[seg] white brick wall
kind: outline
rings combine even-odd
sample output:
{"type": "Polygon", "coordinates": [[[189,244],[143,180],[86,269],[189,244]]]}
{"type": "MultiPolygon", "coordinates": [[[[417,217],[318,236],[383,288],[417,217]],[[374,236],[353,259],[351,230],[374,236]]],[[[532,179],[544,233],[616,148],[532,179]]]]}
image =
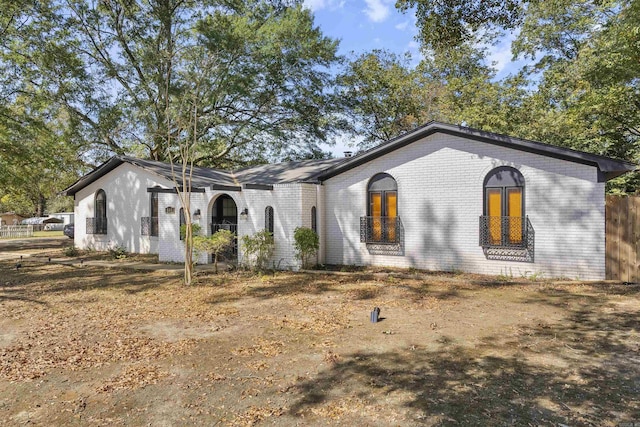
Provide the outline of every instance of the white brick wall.
{"type": "MultiPolygon", "coordinates": [[[[150,216],[150,196],[146,189],[157,185],[167,188],[173,188],[173,183],[128,163],[124,163],[108,174],[78,192],[75,199],[76,224],[75,229],[75,245],[83,249],[107,250],[110,245],[124,245],[130,253],[158,253],[160,261],[184,262],[184,244],[179,238],[179,213],[181,205],[177,194],[160,193],[158,198],[159,218],[159,237],[141,236],[141,217],[150,216]],[[107,196],[107,235],[86,235],[86,217],[93,217],[95,193],[102,188],[107,196]],[[166,207],[173,207],[176,213],[166,214],[166,207]]],[[[225,192],[206,189],[206,193],[191,193],[191,221],[200,225],[204,233],[209,234],[213,204],[219,195],[228,194],[235,202],[239,213],[246,207],[249,212],[247,219],[238,218],[238,238],[264,229],[266,206],[274,207],[274,227],[275,249],[269,264],[285,269],[299,269],[299,262],[295,257],[293,233],[297,226],[311,227],[311,206],[316,205],[316,196],[318,189],[317,185],[292,183],[275,185],[273,190],[262,190],[244,189],[240,192],[232,191],[225,192]],[[197,208],[201,210],[201,217],[197,220],[192,217],[197,208]]],[[[207,254],[201,254],[198,263],[212,262],[207,254]]],[[[242,249],[240,245],[239,258],[242,262],[242,249]]],[[[322,212],[318,209],[319,218],[322,212]]]]}
{"type": "MultiPolygon", "coordinates": [[[[159,256],[159,260],[165,262],[184,262],[184,243],[180,240],[179,225],[179,213],[182,205],[177,194],[167,193],[161,193],[159,196],[159,246],[158,250],[159,256]],[[167,214],[166,210],[167,206],[174,208],[174,214],[167,214]]],[[[199,224],[203,232],[209,233],[210,214],[207,218],[207,207],[208,193],[191,193],[190,198],[191,222],[199,224]],[[201,212],[201,217],[197,220],[192,217],[198,208],[201,212]]],[[[205,263],[209,262],[209,256],[202,253],[197,263],[205,263]]]]}
{"type": "Polygon", "coordinates": [[[326,234],[325,256],[326,263],[410,267],[438,270],[458,270],[491,274],[531,275],[542,274],[546,277],[564,277],[590,279],[604,279],[604,183],[597,183],[597,168],[443,134],[435,134],[330,179],[324,183],[326,234]],[[519,169],[525,178],[525,209],[535,230],[535,263],[488,260],[478,244],[478,218],[483,214],[483,180],[488,172],[501,165],[508,165],[519,169]],[[404,255],[370,255],[365,244],[359,241],[359,218],[367,213],[367,185],[370,178],[380,172],[387,172],[396,179],[398,187],[398,212],[405,230],[404,255]]]}
{"type": "MultiPolygon", "coordinates": [[[[295,228],[302,225],[303,221],[308,221],[310,226],[310,205],[307,213],[303,214],[301,200],[309,200],[303,203],[311,203],[310,198],[311,188],[317,186],[293,183],[274,185],[274,190],[266,190],[244,189],[240,192],[234,191],[214,191],[207,189],[205,193],[192,193],[191,208],[192,214],[197,209],[201,210],[202,216],[198,222],[201,226],[203,231],[209,235],[213,204],[218,197],[223,194],[227,194],[234,199],[239,213],[246,207],[248,211],[247,219],[238,218],[238,237],[240,242],[243,235],[251,235],[265,228],[265,212],[267,206],[272,206],[274,210],[274,252],[268,264],[284,269],[299,269],[299,262],[295,257],[295,252],[293,246],[293,236],[295,228]],[[303,187],[306,195],[302,197],[303,187]]],[[[184,245],[179,239],[179,213],[180,204],[176,194],[161,194],[159,199],[160,211],[160,236],[159,257],[161,261],[169,261],[182,262],[184,258],[184,245]],[[167,206],[175,206],[175,214],[169,216],[164,213],[167,206]]],[[[207,255],[203,254],[199,260],[200,264],[211,261],[207,255]]],[[[239,261],[243,262],[242,247],[239,243],[239,261]]]]}
{"type": "MultiPolygon", "coordinates": [[[[298,226],[309,228],[312,228],[312,207],[316,206],[316,215],[318,218],[321,214],[318,207],[318,200],[319,186],[312,184],[301,184],[301,220],[298,226]]],[[[318,262],[317,256],[313,262],[318,262]]]]}
{"type": "MultiPolygon", "coordinates": [[[[597,183],[597,168],[443,134],[435,134],[330,179],[320,185],[294,183],[275,185],[273,190],[214,191],[207,189],[205,193],[192,193],[191,212],[199,208],[202,214],[198,222],[208,235],[213,203],[220,194],[227,194],[235,200],[239,212],[248,207],[249,217],[237,220],[239,237],[262,230],[265,224],[265,207],[274,207],[275,252],[269,264],[282,268],[299,269],[299,261],[295,259],[293,233],[297,226],[311,227],[311,207],[316,206],[321,249],[319,255],[320,263],[413,267],[436,270],[457,270],[494,274],[528,275],[539,274],[549,277],[600,279],[604,278],[604,183],[597,183]],[[483,181],[488,172],[503,164],[519,169],[525,178],[525,209],[535,230],[535,263],[488,260],[478,244],[478,219],[483,211],[483,181]],[[395,177],[398,187],[398,212],[404,228],[404,252],[400,255],[372,255],[359,238],[359,218],[367,213],[367,185],[370,178],[381,171],[395,177]]],[[[107,249],[110,243],[124,246],[131,252],[158,253],[161,261],[182,261],[184,249],[179,237],[179,203],[177,194],[159,193],[159,238],[140,235],[140,218],[150,214],[148,187],[158,185],[171,188],[172,182],[126,163],[77,193],[75,199],[75,245],[81,248],[107,249]],[[86,217],[93,217],[94,195],[101,187],[107,194],[108,235],[104,236],[85,234],[86,217]],[[175,214],[164,213],[167,206],[175,207],[175,214]]],[[[208,256],[204,253],[198,262],[208,262],[208,256]]],[[[242,261],[242,247],[238,257],[242,261]]]]}
{"type": "Polygon", "coordinates": [[[120,245],[126,247],[127,251],[137,253],[158,253],[158,237],[141,236],[141,217],[150,217],[150,196],[146,189],[157,185],[170,186],[171,182],[132,165],[124,163],[108,174],[76,193],[74,204],[75,218],[74,243],[77,248],[85,249],[106,250],[111,245],[120,245]],[[86,235],[86,218],[94,216],[94,197],[99,189],[104,189],[107,199],[107,235],[86,235]]]}

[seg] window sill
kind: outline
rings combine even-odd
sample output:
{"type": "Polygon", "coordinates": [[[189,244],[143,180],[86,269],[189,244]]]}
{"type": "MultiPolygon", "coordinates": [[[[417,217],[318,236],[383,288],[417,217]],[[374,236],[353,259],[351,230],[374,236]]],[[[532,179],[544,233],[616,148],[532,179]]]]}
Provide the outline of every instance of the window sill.
{"type": "Polygon", "coordinates": [[[482,245],[481,247],[484,249],[527,249],[527,245],[524,243],[515,245],[482,245]]]}

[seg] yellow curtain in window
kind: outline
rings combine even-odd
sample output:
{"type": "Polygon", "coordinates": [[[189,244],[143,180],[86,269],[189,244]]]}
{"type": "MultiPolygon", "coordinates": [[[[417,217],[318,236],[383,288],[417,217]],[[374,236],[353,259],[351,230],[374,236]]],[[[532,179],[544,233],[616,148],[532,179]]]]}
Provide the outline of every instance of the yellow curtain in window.
{"type": "Polygon", "coordinates": [[[487,189],[487,201],[488,207],[487,209],[489,233],[489,240],[491,245],[500,245],[502,242],[502,226],[501,222],[502,210],[502,193],[501,189],[487,189]]]}
{"type": "Polygon", "coordinates": [[[372,218],[372,240],[376,241],[380,241],[382,238],[382,225],[381,221],[382,211],[382,197],[381,193],[370,193],[371,214],[372,218]]]}
{"type": "Polygon", "coordinates": [[[509,219],[509,241],[513,244],[518,244],[522,243],[522,233],[523,229],[522,218],[522,188],[507,188],[507,207],[509,219]]]}
{"type": "Polygon", "coordinates": [[[396,222],[395,218],[397,217],[397,192],[385,192],[386,200],[386,212],[387,220],[386,218],[388,228],[387,229],[387,240],[391,242],[396,242],[396,222]]]}

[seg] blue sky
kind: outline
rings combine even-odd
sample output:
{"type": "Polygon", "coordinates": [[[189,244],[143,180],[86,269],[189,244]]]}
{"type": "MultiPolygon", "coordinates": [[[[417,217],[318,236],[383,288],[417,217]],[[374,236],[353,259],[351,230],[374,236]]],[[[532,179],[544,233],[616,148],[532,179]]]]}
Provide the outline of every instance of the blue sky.
{"type": "MultiPolygon", "coordinates": [[[[359,53],[376,49],[386,49],[399,54],[409,52],[417,62],[421,57],[419,46],[415,39],[417,32],[415,15],[410,12],[403,14],[395,8],[395,0],[305,0],[303,4],[314,12],[316,25],[320,27],[326,35],[340,40],[340,54],[348,54],[352,52],[359,53]]],[[[495,46],[489,46],[489,61],[495,61],[495,66],[498,71],[497,78],[502,78],[515,71],[522,65],[521,61],[511,62],[510,44],[515,35],[508,34],[495,46]]]]}
{"type": "MultiPolygon", "coordinates": [[[[415,15],[409,12],[404,14],[395,8],[395,0],[305,0],[303,4],[314,12],[315,22],[326,35],[340,40],[340,54],[347,55],[353,53],[357,54],[376,49],[386,49],[398,54],[409,52],[417,64],[421,57],[419,46],[415,39],[417,32],[415,15]]],[[[495,62],[494,66],[498,72],[497,79],[501,79],[519,70],[525,61],[511,62],[510,42],[514,39],[515,34],[507,34],[496,46],[488,46],[489,52],[489,60],[495,62]]],[[[342,156],[344,150],[353,149],[348,146],[348,141],[341,141],[334,147],[327,147],[337,157],[342,156]]]]}

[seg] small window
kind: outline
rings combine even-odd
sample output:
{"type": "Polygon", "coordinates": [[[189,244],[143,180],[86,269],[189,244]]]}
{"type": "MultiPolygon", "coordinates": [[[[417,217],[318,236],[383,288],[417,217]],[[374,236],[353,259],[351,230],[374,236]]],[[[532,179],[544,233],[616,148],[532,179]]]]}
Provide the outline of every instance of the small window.
{"type": "Polygon", "coordinates": [[[524,194],[525,184],[524,178],[518,170],[511,167],[503,166],[494,169],[487,174],[484,183],[484,215],[481,219],[480,229],[481,237],[481,246],[488,247],[516,247],[524,245],[527,225],[525,214],[524,194]]]}
{"type": "Polygon", "coordinates": [[[184,230],[183,226],[186,225],[186,221],[184,212],[184,208],[180,208],[179,213],[179,232],[180,240],[184,240],[185,236],[184,235],[183,228],[184,230]]]}
{"type": "Polygon", "coordinates": [[[314,205],[311,209],[311,229],[315,232],[317,233],[317,213],[316,208],[314,205]]]}
{"type": "Polygon", "coordinates": [[[265,210],[265,230],[273,234],[274,230],[274,211],[273,207],[269,206],[267,206],[265,210]]]}
{"type": "Polygon", "coordinates": [[[97,191],[94,202],[94,218],[92,219],[92,223],[87,229],[88,234],[107,234],[107,201],[106,194],[104,190],[101,189],[97,191]]]}
{"type": "Polygon", "coordinates": [[[159,196],[157,192],[151,192],[150,195],[150,236],[158,236],[158,219],[159,213],[158,196],[159,196]]]}

